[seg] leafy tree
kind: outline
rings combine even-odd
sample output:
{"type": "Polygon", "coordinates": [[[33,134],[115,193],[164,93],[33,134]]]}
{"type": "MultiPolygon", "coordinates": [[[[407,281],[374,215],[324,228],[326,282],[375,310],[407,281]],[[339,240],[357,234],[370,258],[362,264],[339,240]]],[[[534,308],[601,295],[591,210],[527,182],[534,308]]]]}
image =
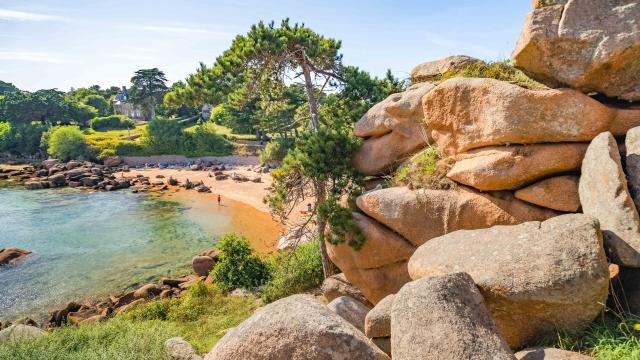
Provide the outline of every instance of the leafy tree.
{"type": "Polygon", "coordinates": [[[6,93],[12,92],[16,92],[20,91],[17,87],[10,83],[6,82],[0,80],[0,96],[4,95],[6,93]]]}
{"type": "Polygon", "coordinates": [[[32,93],[28,92],[12,92],[6,93],[0,101],[0,118],[5,119],[13,123],[22,123],[29,124],[33,121],[38,121],[44,124],[68,124],[73,121],[77,121],[81,125],[86,125],[89,119],[96,116],[97,112],[92,107],[76,102],[65,97],[64,93],[54,89],[40,90],[32,93]]]}
{"type": "Polygon", "coordinates": [[[97,116],[101,116],[103,117],[109,115],[111,111],[111,107],[109,103],[102,95],[93,94],[85,97],[82,101],[83,104],[90,106],[97,110],[98,113],[97,116]]]}
{"type": "Polygon", "coordinates": [[[157,68],[153,68],[151,69],[142,69],[135,72],[135,75],[131,78],[131,82],[133,85],[130,93],[132,102],[143,106],[147,119],[149,120],[155,118],[156,105],[161,102],[164,95],[168,89],[166,85],[167,80],[165,74],[157,68]]]}
{"type": "Polygon", "coordinates": [[[77,126],[62,126],[61,127],[53,128],[49,136],[48,143],[48,153],[57,158],[64,160],[76,159],[81,160],[89,159],[91,156],[82,132],[77,126]]]}
{"type": "Polygon", "coordinates": [[[46,129],[46,126],[41,124],[30,124],[18,123],[0,122],[0,152],[7,152],[16,155],[28,156],[37,154],[39,152],[40,148],[41,139],[46,129]]]}

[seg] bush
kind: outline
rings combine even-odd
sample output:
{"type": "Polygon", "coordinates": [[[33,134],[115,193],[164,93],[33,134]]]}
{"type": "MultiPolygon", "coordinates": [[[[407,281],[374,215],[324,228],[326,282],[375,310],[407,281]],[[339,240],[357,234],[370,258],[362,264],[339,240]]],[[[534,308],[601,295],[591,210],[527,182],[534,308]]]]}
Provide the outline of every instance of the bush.
{"type": "Polygon", "coordinates": [[[227,234],[223,238],[217,245],[220,250],[220,258],[211,273],[216,284],[223,290],[228,291],[237,288],[242,288],[253,289],[265,284],[269,278],[269,274],[267,266],[261,259],[252,253],[252,249],[247,239],[233,234],[227,234]]]}
{"type": "Polygon", "coordinates": [[[135,124],[133,120],[130,119],[123,115],[112,115],[110,116],[102,117],[98,117],[91,120],[91,126],[93,130],[100,131],[110,130],[117,129],[129,129],[133,128],[135,124]]]}
{"type": "Polygon", "coordinates": [[[47,127],[41,124],[33,124],[0,122],[0,152],[7,152],[16,155],[21,155],[25,156],[30,155],[34,155],[38,153],[40,148],[41,139],[47,127]]]}
{"type": "Polygon", "coordinates": [[[270,142],[266,144],[265,149],[260,151],[259,155],[260,161],[263,165],[267,165],[280,166],[289,149],[293,147],[294,142],[293,139],[287,139],[281,138],[270,142]]]}
{"type": "Polygon", "coordinates": [[[230,154],[233,147],[220,135],[216,131],[213,123],[204,123],[194,127],[194,131],[189,133],[185,133],[185,141],[183,153],[188,156],[217,155],[226,155],[230,154]]]}
{"type": "Polygon", "coordinates": [[[155,154],[180,154],[183,147],[184,139],[184,134],[181,126],[176,120],[162,119],[154,119],[148,123],[146,140],[149,151],[155,154]]]}
{"type": "Polygon", "coordinates": [[[88,147],[85,141],[84,136],[81,130],[74,126],[62,126],[53,129],[49,135],[48,144],[48,153],[57,158],[64,160],[70,160],[72,159],[83,160],[92,158],[88,147]]]}
{"type": "Polygon", "coordinates": [[[272,277],[262,294],[262,299],[266,302],[271,302],[290,295],[303,292],[320,285],[323,280],[323,273],[319,241],[315,239],[307,243],[301,244],[291,251],[273,256],[270,261],[270,265],[272,277]]]}

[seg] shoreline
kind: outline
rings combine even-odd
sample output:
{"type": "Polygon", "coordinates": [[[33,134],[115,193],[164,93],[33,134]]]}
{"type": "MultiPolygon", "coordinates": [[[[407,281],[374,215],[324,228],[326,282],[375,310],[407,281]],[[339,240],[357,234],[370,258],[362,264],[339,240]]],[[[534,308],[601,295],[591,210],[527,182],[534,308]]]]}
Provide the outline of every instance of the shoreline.
{"type": "MultiPolygon", "coordinates": [[[[284,226],[272,219],[262,199],[268,192],[271,181],[271,175],[253,171],[253,167],[235,166],[224,173],[238,174],[250,179],[260,177],[262,182],[241,181],[236,182],[230,178],[223,180],[215,180],[213,173],[207,170],[192,170],[188,168],[148,169],[129,169],[112,173],[116,178],[120,178],[123,174],[125,178],[147,177],[152,184],[138,190],[160,199],[177,202],[186,208],[197,224],[207,230],[207,217],[213,212],[232,212],[237,215],[230,216],[232,223],[231,228],[244,230],[235,232],[248,238],[257,254],[264,256],[275,253],[278,240],[284,230],[284,226]],[[187,180],[198,184],[201,180],[212,192],[201,192],[192,189],[188,190],[182,187],[187,180]],[[166,185],[170,176],[179,181],[179,185],[166,185]],[[217,194],[222,196],[221,206],[217,204],[217,194]]],[[[68,298],[69,304],[78,301],[88,307],[94,307],[105,303],[103,296],[97,294],[80,299],[68,298]]],[[[135,290],[143,284],[132,279],[131,285],[118,290],[121,295],[135,290]]],[[[42,328],[48,328],[48,315],[33,314],[33,319],[37,320],[42,328]]],[[[159,274],[155,277],[148,279],[147,283],[157,284],[162,287],[165,274],[159,274]]],[[[190,278],[194,276],[189,266],[179,278],[190,278]]],[[[13,319],[13,323],[30,318],[29,314],[24,317],[13,319]]],[[[10,181],[10,185],[24,185],[24,181],[10,181]]],[[[45,312],[54,313],[61,310],[57,308],[50,308],[45,312]]],[[[18,169],[28,165],[12,165],[10,169],[18,169]]],[[[176,287],[173,296],[179,296],[181,290],[176,287]]],[[[83,191],[96,191],[91,189],[78,188],[83,191]]],[[[137,192],[136,187],[132,186],[130,191],[137,192]]],[[[190,262],[191,258],[185,258],[184,263],[190,262]]],[[[8,322],[3,321],[3,326],[8,322]]]]}

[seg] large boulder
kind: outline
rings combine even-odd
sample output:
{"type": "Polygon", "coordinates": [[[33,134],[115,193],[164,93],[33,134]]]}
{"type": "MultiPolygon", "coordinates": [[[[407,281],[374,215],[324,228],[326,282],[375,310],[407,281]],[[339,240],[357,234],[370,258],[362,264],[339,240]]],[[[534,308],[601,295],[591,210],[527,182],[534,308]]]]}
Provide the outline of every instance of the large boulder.
{"type": "Polygon", "coordinates": [[[580,208],[580,200],[578,191],[579,181],[579,176],[565,175],[567,176],[557,176],[540,181],[526,187],[518,190],[514,193],[515,197],[524,201],[544,207],[565,212],[577,212],[580,208]]]}
{"type": "Polygon", "coordinates": [[[23,258],[32,253],[31,251],[14,248],[4,248],[0,250],[0,266],[7,265],[15,264],[23,259],[23,258]]]}
{"type": "Polygon", "coordinates": [[[516,360],[506,342],[500,335],[480,293],[469,275],[464,273],[456,273],[417,280],[405,285],[395,297],[391,312],[391,344],[392,358],[398,360],[428,360],[491,359],[496,360],[503,359],[516,360]]]}
{"type": "Polygon", "coordinates": [[[481,62],[481,60],[465,55],[452,55],[437,60],[424,62],[414,67],[410,72],[411,78],[414,83],[428,81],[437,81],[441,79],[442,75],[448,72],[463,68],[470,65],[481,62]]]}
{"type": "Polygon", "coordinates": [[[370,338],[378,338],[391,336],[391,311],[394,301],[395,295],[388,295],[379,302],[366,315],[364,329],[366,335],[370,338]]]}
{"type": "Polygon", "coordinates": [[[477,229],[486,228],[496,225],[510,225],[535,220],[542,221],[559,214],[554,211],[538,207],[514,198],[512,194],[504,192],[496,193],[481,193],[465,187],[460,186],[452,190],[436,190],[426,189],[413,191],[405,187],[395,187],[369,192],[362,195],[356,199],[358,208],[368,215],[402,236],[416,246],[420,246],[430,239],[454,231],[462,229],[477,229]]]}
{"type": "Polygon", "coordinates": [[[404,92],[391,95],[381,102],[375,105],[355,124],[354,135],[365,139],[364,143],[353,159],[354,166],[367,175],[377,175],[389,172],[395,169],[404,159],[422,148],[426,147],[428,142],[428,132],[423,121],[422,99],[425,94],[434,89],[435,85],[427,83],[420,83],[410,87],[404,92]]]}
{"type": "Polygon", "coordinates": [[[625,138],[625,147],[626,151],[625,162],[625,171],[627,175],[628,184],[628,188],[637,209],[640,205],[640,127],[635,127],[628,131],[625,138]]]}
{"type": "Polygon", "coordinates": [[[364,333],[365,319],[368,313],[371,309],[371,307],[349,296],[342,296],[335,299],[328,304],[327,307],[364,333]]]}
{"type": "Polygon", "coordinates": [[[578,353],[554,348],[536,348],[526,349],[514,354],[518,360],[591,360],[592,357],[578,353]]]}
{"type": "Polygon", "coordinates": [[[605,132],[595,137],[589,146],[582,164],[582,173],[579,185],[579,191],[580,199],[584,213],[591,215],[599,220],[603,231],[605,244],[608,254],[614,263],[624,266],[633,267],[640,267],[640,219],[636,208],[627,187],[627,182],[621,164],[621,160],[617,144],[611,133],[605,132]]]}
{"type": "Polygon", "coordinates": [[[414,279],[461,271],[469,273],[479,287],[502,334],[514,349],[533,343],[545,335],[556,334],[556,331],[577,331],[590,323],[602,309],[608,295],[609,272],[598,221],[593,217],[581,214],[571,214],[556,217],[542,222],[532,222],[511,226],[496,226],[489,229],[457,231],[431,240],[419,247],[410,260],[408,266],[410,276],[414,279]]]}
{"type": "Polygon", "coordinates": [[[403,284],[409,281],[406,264],[416,248],[413,244],[367,216],[359,213],[353,213],[353,218],[356,224],[361,230],[366,240],[360,249],[355,249],[346,242],[335,245],[327,242],[327,252],[332,261],[342,270],[349,282],[359,288],[368,300],[375,304],[386,295],[397,292],[403,284]]]}
{"type": "Polygon", "coordinates": [[[640,20],[640,3],[636,1],[609,0],[571,1],[553,1],[551,6],[543,6],[544,2],[538,1],[538,7],[527,16],[523,29],[512,56],[514,66],[520,69],[533,78],[554,87],[568,85],[585,93],[596,92],[609,96],[629,100],[640,100],[640,20]]]}
{"type": "Polygon", "coordinates": [[[589,141],[602,131],[610,131],[616,135],[624,135],[628,129],[640,125],[640,109],[618,109],[604,105],[586,95],[571,89],[530,90],[507,82],[486,78],[453,78],[444,82],[424,96],[423,100],[426,123],[439,147],[446,155],[453,155],[476,148],[494,145],[543,143],[548,142],[582,142],[589,141]]]}
{"type": "Polygon", "coordinates": [[[361,290],[357,288],[347,280],[344,273],[340,273],[329,277],[324,280],[322,284],[321,289],[326,300],[330,302],[341,296],[350,296],[366,304],[368,302],[367,298],[363,295],[361,290]]]}
{"type": "Polygon", "coordinates": [[[323,305],[315,301],[311,295],[293,295],[267,305],[257,310],[250,318],[226,333],[216,344],[210,353],[206,355],[205,360],[235,360],[239,359],[266,360],[328,360],[369,359],[386,360],[390,358],[380,350],[359,330],[323,305]]]}
{"type": "Polygon", "coordinates": [[[19,324],[14,324],[0,331],[0,345],[4,345],[10,343],[36,339],[46,335],[46,331],[45,331],[34,326],[19,324]]]}
{"type": "Polygon", "coordinates": [[[588,143],[561,143],[557,144],[546,144],[495,146],[476,149],[457,155],[453,158],[455,163],[447,173],[447,177],[457,182],[485,191],[516,189],[522,186],[555,174],[579,171],[584,155],[588,146],[588,143]]]}
{"type": "Polygon", "coordinates": [[[211,271],[214,267],[216,263],[216,260],[209,256],[195,256],[192,260],[192,268],[194,273],[200,276],[208,276],[211,271]]]}

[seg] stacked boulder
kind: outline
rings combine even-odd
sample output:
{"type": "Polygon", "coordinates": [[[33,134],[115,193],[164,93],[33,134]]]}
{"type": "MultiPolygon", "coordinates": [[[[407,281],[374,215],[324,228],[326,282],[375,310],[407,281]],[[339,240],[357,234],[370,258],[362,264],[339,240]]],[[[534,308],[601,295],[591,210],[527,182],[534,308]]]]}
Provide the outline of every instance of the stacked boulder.
{"type": "Polygon", "coordinates": [[[608,301],[610,280],[613,275],[637,297],[625,303],[640,312],[640,219],[637,208],[640,198],[640,107],[628,101],[640,101],[640,1],[536,0],[513,55],[513,64],[543,85],[534,89],[504,81],[482,78],[453,78],[440,82],[445,71],[475,63],[475,59],[457,56],[419,65],[411,74],[418,83],[372,107],[355,126],[354,133],[365,141],[352,163],[379,184],[407,160],[435,147],[440,151],[442,175],[455,186],[391,187],[378,186],[358,197],[353,217],[366,239],[361,249],[327,243],[327,253],[343,274],[328,279],[323,287],[330,302],[327,310],[307,296],[286,298],[262,308],[249,320],[227,333],[206,359],[256,358],[318,359],[385,358],[402,359],[589,359],[585,355],[549,348],[523,349],[559,332],[581,330],[594,320],[608,301]],[[259,351],[253,344],[263,344],[259,351]]]}
{"type": "MultiPolygon", "coordinates": [[[[597,0],[590,3],[565,0],[561,1],[535,1],[513,55],[513,64],[542,85],[532,88],[497,79],[456,77],[440,82],[442,74],[456,67],[475,63],[473,58],[458,56],[421,64],[412,71],[413,81],[421,81],[400,94],[395,94],[371,108],[355,126],[354,135],[364,138],[364,146],[354,158],[354,164],[362,173],[375,178],[391,177],[396,169],[416,154],[436,146],[441,156],[439,167],[455,187],[378,187],[358,197],[353,217],[367,240],[357,251],[345,244],[327,245],[329,257],[343,271],[345,279],[361,291],[371,304],[389,307],[389,297],[419,279],[459,272],[468,273],[476,284],[501,335],[512,348],[519,349],[559,330],[578,330],[594,319],[608,299],[609,263],[619,264],[621,275],[640,267],[640,220],[637,209],[640,201],[640,113],[640,94],[640,3],[597,0]]],[[[388,326],[382,332],[372,317],[370,338],[377,340],[394,338],[388,326]]]]}

